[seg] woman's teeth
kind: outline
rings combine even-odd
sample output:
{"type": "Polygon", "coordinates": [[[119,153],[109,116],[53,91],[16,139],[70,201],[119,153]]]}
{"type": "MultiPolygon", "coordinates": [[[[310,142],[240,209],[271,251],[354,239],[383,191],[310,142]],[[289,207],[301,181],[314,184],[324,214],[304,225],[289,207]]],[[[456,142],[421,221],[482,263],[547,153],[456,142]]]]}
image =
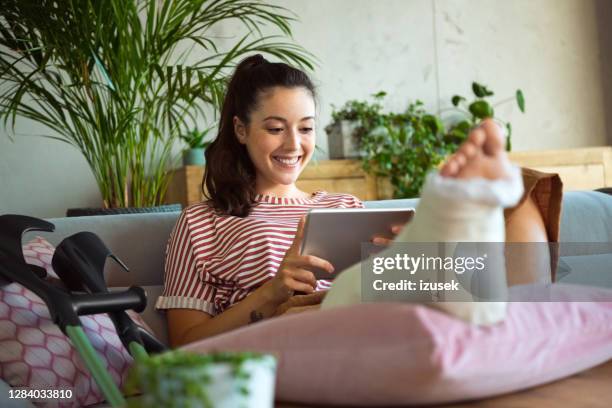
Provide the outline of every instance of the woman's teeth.
{"type": "Polygon", "coordinates": [[[299,161],[301,157],[302,156],[288,157],[273,156],[273,159],[279,163],[280,163],[287,166],[292,166],[296,165],[299,161]]]}

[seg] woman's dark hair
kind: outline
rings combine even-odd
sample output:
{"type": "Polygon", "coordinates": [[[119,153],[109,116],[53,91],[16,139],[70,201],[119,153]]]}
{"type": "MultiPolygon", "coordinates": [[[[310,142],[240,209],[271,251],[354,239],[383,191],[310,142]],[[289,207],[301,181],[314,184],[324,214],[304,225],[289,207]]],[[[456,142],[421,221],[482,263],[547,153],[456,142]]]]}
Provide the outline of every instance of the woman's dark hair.
{"type": "Polygon", "coordinates": [[[255,193],[255,167],[249,156],[246,146],[240,143],[234,132],[233,117],[237,117],[247,126],[250,121],[250,114],[256,107],[261,93],[276,86],[291,88],[300,87],[308,89],[315,98],[314,86],[307,74],[300,70],[283,63],[269,63],[261,54],[248,57],[239,63],[229,83],[222,107],[217,137],[205,150],[206,167],[202,183],[202,191],[209,204],[219,213],[243,217],[249,214],[254,204],[255,193]]]}

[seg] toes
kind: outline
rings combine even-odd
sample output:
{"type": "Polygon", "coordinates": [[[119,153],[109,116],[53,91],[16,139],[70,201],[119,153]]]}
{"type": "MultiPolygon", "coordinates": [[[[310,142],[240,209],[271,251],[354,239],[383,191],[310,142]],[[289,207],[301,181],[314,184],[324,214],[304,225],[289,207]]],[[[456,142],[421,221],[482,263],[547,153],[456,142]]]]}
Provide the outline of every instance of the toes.
{"type": "Polygon", "coordinates": [[[439,172],[441,176],[446,177],[450,176],[450,170],[449,165],[450,161],[446,161],[442,167],[441,167],[439,172]]]}
{"type": "Polygon", "coordinates": [[[472,144],[477,148],[482,148],[485,143],[487,138],[487,134],[484,127],[483,128],[482,125],[472,129],[472,130],[469,135],[468,138],[467,142],[472,144]]]}
{"type": "Polygon", "coordinates": [[[444,165],[440,171],[440,175],[444,177],[451,177],[455,176],[458,172],[459,171],[459,167],[455,160],[455,155],[452,155],[444,165]]]}
{"type": "Polygon", "coordinates": [[[475,144],[470,141],[467,142],[462,144],[458,151],[458,153],[460,153],[468,160],[473,158],[477,153],[479,149],[475,144]]]}
{"type": "Polygon", "coordinates": [[[455,162],[453,161],[455,160],[452,160],[447,163],[447,172],[446,176],[450,177],[455,176],[458,172],[459,168],[455,162]]]}
{"type": "Polygon", "coordinates": [[[483,148],[486,154],[490,155],[494,155],[505,150],[505,143],[504,136],[502,130],[498,124],[492,119],[486,119],[480,125],[485,133],[485,139],[484,143],[483,148]]]}
{"type": "MultiPolygon", "coordinates": [[[[454,156],[454,163],[460,168],[464,166],[467,162],[468,157],[460,150],[454,156]]],[[[465,145],[468,146],[470,145],[465,145]]]]}

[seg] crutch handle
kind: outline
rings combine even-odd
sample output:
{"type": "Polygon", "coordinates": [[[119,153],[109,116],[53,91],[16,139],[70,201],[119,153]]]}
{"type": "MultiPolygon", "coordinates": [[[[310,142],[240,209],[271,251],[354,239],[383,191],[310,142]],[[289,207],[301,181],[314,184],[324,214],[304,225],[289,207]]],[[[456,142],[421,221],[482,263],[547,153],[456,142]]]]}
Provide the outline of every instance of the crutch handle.
{"type": "Polygon", "coordinates": [[[132,309],[139,313],[145,309],[147,301],[145,291],[140,287],[133,286],[126,290],[118,292],[92,293],[72,294],[72,302],[75,312],[79,315],[87,315],[101,313],[109,313],[123,311],[128,309],[132,309]]]}

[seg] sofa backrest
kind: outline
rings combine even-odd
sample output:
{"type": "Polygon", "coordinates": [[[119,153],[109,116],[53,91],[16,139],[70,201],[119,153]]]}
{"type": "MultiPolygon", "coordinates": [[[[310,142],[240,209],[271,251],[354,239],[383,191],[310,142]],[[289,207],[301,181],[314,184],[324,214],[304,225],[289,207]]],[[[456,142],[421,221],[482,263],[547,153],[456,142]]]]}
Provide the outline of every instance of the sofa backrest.
{"type": "Polygon", "coordinates": [[[612,242],[612,195],[594,191],[565,192],[564,194],[561,221],[560,242],[612,242]]]}
{"type": "MultiPolygon", "coordinates": [[[[564,193],[560,225],[560,259],[556,275],[559,282],[580,284],[612,288],[612,234],[612,195],[591,191],[575,191],[564,193]],[[606,245],[588,245],[588,243],[603,243],[606,245]]],[[[369,201],[363,204],[368,208],[416,207],[419,199],[397,199],[393,200],[369,201]]]]}
{"type": "Polygon", "coordinates": [[[612,195],[596,192],[585,191],[583,192],[568,192],[564,194],[563,206],[561,220],[560,243],[560,260],[557,271],[557,277],[560,282],[612,288],[612,195]],[[597,244],[589,245],[589,243],[604,243],[604,245],[597,244]]]}
{"type": "MultiPolygon", "coordinates": [[[[594,191],[574,191],[564,193],[561,220],[560,242],[612,242],[612,195],[594,191]]],[[[404,199],[369,201],[364,202],[365,208],[383,208],[416,207],[419,201],[418,197],[411,199],[404,199]]]]}
{"type": "Polygon", "coordinates": [[[134,214],[60,218],[47,220],[55,225],[56,229],[53,233],[34,231],[24,235],[24,243],[36,236],[40,235],[56,246],[66,237],[81,231],[90,231],[96,233],[113,253],[127,265],[130,271],[126,272],[111,259],[107,260],[105,272],[108,288],[124,288],[134,285],[143,287],[146,291],[148,300],[146,309],[142,314],[143,318],[155,332],[156,336],[167,345],[167,331],[166,320],[163,312],[155,310],[154,305],[163,287],[163,276],[166,245],[173,227],[180,213],[176,212],[166,213],[134,214]]]}
{"type": "MultiPolygon", "coordinates": [[[[130,268],[130,272],[125,272],[111,260],[106,263],[106,275],[108,286],[112,288],[123,288],[133,285],[141,286],[146,290],[148,297],[147,309],[142,313],[144,319],[151,327],[159,339],[167,343],[167,327],[164,313],[154,309],[154,305],[163,287],[163,272],[167,241],[180,213],[167,213],[114,215],[49,219],[57,227],[54,233],[36,232],[27,233],[24,237],[25,243],[36,235],[43,236],[54,245],[58,245],[63,238],[81,231],[92,231],[99,235],[109,248],[116,255],[130,268]]],[[[612,196],[596,192],[569,192],[564,195],[561,223],[561,242],[612,242],[612,196]]],[[[563,281],[570,283],[581,283],[612,287],[612,270],[608,269],[612,262],[612,254],[569,253],[565,252],[559,268],[565,268],[560,275],[563,281]],[[586,275],[585,271],[598,271],[586,275]]],[[[417,207],[418,199],[392,200],[368,201],[363,204],[368,208],[417,207]]]]}
{"type": "Polygon", "coordinates": [[[418,205],[419,199],[417,198],[413,198],[409,199],[394,199],[371,201],[365,201],[363,205],[367,208],[414,208],[418,205]]]}

